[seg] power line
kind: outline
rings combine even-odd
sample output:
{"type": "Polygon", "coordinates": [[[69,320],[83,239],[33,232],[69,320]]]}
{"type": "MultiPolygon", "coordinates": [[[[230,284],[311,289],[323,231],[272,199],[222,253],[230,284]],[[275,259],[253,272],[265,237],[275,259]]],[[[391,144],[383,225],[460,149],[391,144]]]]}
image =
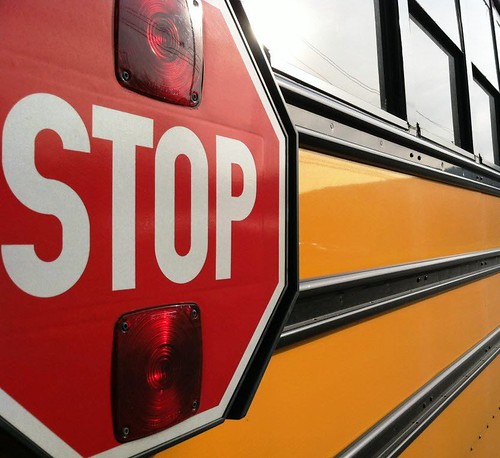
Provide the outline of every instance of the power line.
{"type": "Polygon", "coordinates": [[[380,91],[368,85],[345,70],[332,59],[321,51],[315,46],[307,40],[303,39],[301,40],[314,52],[341,73],[347,78],[367,91],[376,94],[380,94],[380,91]]]}

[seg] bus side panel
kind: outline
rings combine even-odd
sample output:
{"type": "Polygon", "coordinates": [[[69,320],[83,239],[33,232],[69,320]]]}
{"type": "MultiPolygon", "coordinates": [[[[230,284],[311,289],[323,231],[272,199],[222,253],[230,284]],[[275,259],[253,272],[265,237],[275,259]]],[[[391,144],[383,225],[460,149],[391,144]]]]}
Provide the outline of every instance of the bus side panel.
{"type": "Polygon", "coordinates": [[[307,151],[301,149],[299,173],[300,199],[300,274],[302,279],[409,262],[500,247],[500,199],[495,197],[403,174],[307,151]]]}
{"type": "Polygon", "coordinates": [[[500,321],[500,298],[488,292],[500,289],[500,275],[496,275],[420,302],[280,351],[272,359],[247,417],[240,422],[228,422],[217,428],[165,452],[164,457],[249,457],[262,456],[285,457],[328,457],[339,452],[494,329],[500,321]]]}
{"type": "Polygon", "coordinates": [[[500,358],[496,358],[459,396],[409,447],[402,456],[406,458],[417,458],[422,456],[443,458],[450,457],[456,458],[470,456],[481,458],[492,458],[500,455],[500,358]]]}

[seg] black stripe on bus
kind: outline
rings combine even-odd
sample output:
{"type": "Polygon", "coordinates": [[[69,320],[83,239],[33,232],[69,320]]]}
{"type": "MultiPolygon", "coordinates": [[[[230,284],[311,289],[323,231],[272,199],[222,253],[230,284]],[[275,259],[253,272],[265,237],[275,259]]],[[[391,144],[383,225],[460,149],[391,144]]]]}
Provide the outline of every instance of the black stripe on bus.
{"type": "Polygon", "coordinates": [[[339,454],[338,458],[366,457],[370,456],[385,457],[392,457],[397,456],[415,440],[427,427],[500,353],[500,327],[489,335],[429,382],[395,409],[339,454]]]}
{"type": "Polygon", "coordinates": [[[500,250],[488,250],[418,262],[398,265],[310,280],[301,282],[299,297],[291,313],[280,340],[280,347],[295,343],[398,307],[404,306],[463,285],[495,274],[500,272],[500,250]]]}

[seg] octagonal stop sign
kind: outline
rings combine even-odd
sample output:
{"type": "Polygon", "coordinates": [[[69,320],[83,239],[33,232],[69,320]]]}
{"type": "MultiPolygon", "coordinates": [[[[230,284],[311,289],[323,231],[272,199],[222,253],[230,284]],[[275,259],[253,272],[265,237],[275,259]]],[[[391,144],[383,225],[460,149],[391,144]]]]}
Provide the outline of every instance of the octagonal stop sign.
{"type": "Polygon", "coordinates": [[[88,1],[76,7],[67,0],[55,0],[48,5],[31,2],[0,6],[2,41],[0,45],[0,120],[2,139],[0,185],[1,212],[0,225],[0,424],[11,434],[53,456],[129,456],[160,449],[225,420],[244,416],[272,352],[297,291],[296,188],[296,135],[269,66],[251,34],[241,6],[237,0],[180,0],[88,1]]]}

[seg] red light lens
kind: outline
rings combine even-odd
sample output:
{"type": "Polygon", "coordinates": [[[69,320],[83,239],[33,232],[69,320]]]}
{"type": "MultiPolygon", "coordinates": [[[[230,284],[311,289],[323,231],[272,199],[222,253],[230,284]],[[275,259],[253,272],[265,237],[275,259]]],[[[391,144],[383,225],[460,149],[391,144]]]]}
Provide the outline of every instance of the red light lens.
{"type": "Polygon", "coordinates": [[[119,0],[116,4],[115,28],[116,38],[116,71],[119,82],[124,86],[136,92],[172,103],[194,107],[200,103],[203,69],[202,11],[201,0],[119,0]]]}
{"type": "Polygon", "coordinates": [[[172,305],[125,314],[116,322],[114,334],[113,373],[113,412],[115,437],[120,443],[147,436],[177,424],[195,414],[198,409],[200,400],[202,357],[201,323],[199,308],[195,305],[172,305]]]}

